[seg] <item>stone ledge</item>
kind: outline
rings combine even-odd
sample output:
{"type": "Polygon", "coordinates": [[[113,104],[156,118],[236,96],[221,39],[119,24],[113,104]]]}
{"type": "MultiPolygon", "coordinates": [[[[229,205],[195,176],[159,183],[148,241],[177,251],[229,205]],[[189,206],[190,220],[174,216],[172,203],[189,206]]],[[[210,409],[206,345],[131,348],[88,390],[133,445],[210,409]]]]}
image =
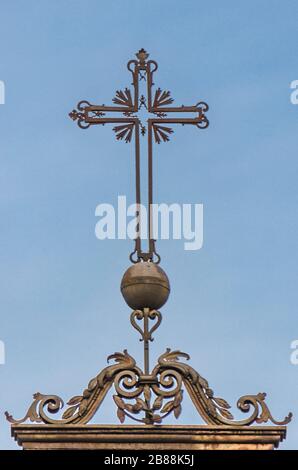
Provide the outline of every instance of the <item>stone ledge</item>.
{"type": "Polygon", "coordinates": [[[24,449],[39,450],[61,450],[65,449],[80,450],[94,450],[98,449],[113,450],[139,450],[143,449],[166,450],[271,450],[278,447],[280,442],[286,437],[286,426],[243,426],[186,425],[106,425],[34,425],[14,424],[11,429],[12,435],[20,446],[24,449]]]}

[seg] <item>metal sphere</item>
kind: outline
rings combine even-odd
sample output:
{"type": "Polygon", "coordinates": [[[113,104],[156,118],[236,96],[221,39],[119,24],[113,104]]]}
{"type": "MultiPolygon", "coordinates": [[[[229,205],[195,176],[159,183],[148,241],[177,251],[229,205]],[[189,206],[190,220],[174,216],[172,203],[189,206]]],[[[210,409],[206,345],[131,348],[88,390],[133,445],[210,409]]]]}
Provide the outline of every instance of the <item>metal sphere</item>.
{"type": "Polygon", "coordinates": [[[147,308],[159,310],[166,302],[170,292],[170,287],[169,280],[165,272],[156,264],[152,262],[138,262],[128,268],[123,277],[121,283],[121,292],[127,304],[134,310],[147,308]]]}

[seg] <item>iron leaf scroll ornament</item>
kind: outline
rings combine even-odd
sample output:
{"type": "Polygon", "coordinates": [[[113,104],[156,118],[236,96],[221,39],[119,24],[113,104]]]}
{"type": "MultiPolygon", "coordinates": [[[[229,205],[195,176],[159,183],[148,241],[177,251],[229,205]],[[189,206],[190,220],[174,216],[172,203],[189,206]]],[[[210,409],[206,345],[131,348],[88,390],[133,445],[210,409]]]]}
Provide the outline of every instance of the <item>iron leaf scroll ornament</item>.
{"type": "MultiPolygon", "coordinates": [[[[177,419],[182,411],[183,392],[187,392],[199,414],[206,424],[213,425],[221,425],[246,426],[255,423],[259,424],[270,421],[277,425],[284,425],[289,423],[293,417],[291,412],[281,422],[274,419],[265,401],[266,393],[242,396],[237,403],[238,410],[250,414],[248,418],[239,421],[235,420],[230,411],[230,405],[226,400],[215,396],[207,381],[192,367],[181,359],[189,360],[189,355],[180,351],[167,349],[165,353],[160,356],[156,365],[149,374],[145,374],[142,369],[138,367],[134,358],[129,355],[127,351],[117,352],[108,357],[108,361],[113,360],[113,364],[109,365],[90,381],[82,395],[74,396],[67,402],[67,406],[60,419],[50,417],[64,408],[64,401],[56,395],[44,395],[40,393],[33,394],[34,399],[23,419],[16,420],[7,411],[5,414],[8,421],[14,424],[19,424],[27,421],[50,424],[87,424],[93,417],[113,384],[115,392],[113,398],[117,408],[117,416],[121,423],[129,418],[147,425],[160,424],[168,415],[173,414],[177,419]]],[[[132,312],[132,318],[141,319],[141,311],[132,312]]],[[[157,312],[152,310],[151,318],[159,321],[157,312]]],[[[152,329],[148,334],[151,340],[152,329]]]]}

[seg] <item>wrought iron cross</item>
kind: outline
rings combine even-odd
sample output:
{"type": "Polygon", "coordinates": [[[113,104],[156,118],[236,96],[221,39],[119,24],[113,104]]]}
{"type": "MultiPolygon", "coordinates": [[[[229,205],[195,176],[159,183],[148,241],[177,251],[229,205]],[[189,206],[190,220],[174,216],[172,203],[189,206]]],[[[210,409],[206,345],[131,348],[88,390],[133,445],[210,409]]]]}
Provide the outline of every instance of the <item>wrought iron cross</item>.
{"type": "MultiPolygon", "coordinates": [[[[168,349],[159,357],[155,366],[150,373],[149,364],[149,341],[153,340],[152,334],[161,324],[162,314],[152,306],[145,305],[134,308],[130,317],[132,326],[138,331],[144,344],[144,371],[139,367],[136,361],[126,350],[112,354],[107,359],[115,361],[100,371],[97,376],[91,379],[81,395],[70,398],[60,420],[49,416],[58,412],[65,406],[63,400],[57,395],[34,394],[33,401],[24,417],[18,421],[6,411],[6,419],[16,426],[28,420],[39,423],[66,425],[86,424],[92,419],[111,387],[114,386],[115,392],[113,398],[117,408],[117,415],[122,424],[127,417],[141,423],[150,425],[161,423],[168,415],[173,414],[177,419],[180,415],[184,389],[186,390],[199,414],[208,425],[240,426],[244,427],[254,423],[266,423],[270,421],[278,426],[290,423],[292,416],[290,412],[281,422],[274,419],[265,401],[266,394],[246,395],[239,398],[237,405],[239,410],[250,415],[246,419],[235,420],[230,411],[230,404],[225,400],[216,396],[210,387],[208,381],[186,362],[190,356],[182,351],[168,349]],[[141,412],[143,417],[136,418],[141,412]]],[[[78,105],[78,110],[71,111],[70,116],[82,128],[86,128],[93,124],[113,123],[117,139],[123,139],[129,143],[135,135],[136,189],[137,217],[139,217],[140,201],[140,134],[148,133],[148,161],[149,251],[145,253],[141,250],[140,227],[140,217],[138,226],[135,250],[131,255],[131,260],[135,263],[148,260],[158,263],[160,259],[156,252],[152,232],[151,208],[152,202],[152,153],[153,139],[158,143],[169,140],[169,135],[173,132],[169,124],[190,124],[204,129],[209,125],[205,113],[209,108],[203,101],[193,106],[169,107],[173,101],[169,92],[157,89],[152,98],[153,74],[157,69],[157,62],[148,60],[148,54],[142,49],[136,55],[138,59],[129,61],[127,66],[133,77],[133,98],[129,89],[117,92],[113,101],[116,106],[94,105],[82,100],[78,105]],[[137,114],[142,106],[146,107],[149,113],[154,116],[147,119],[147,128],[142,124],[137,114]],[[139,80],[147,80],[147,98],[139,94],[139,80]],[[168,113],[195,113],[195,117],[168,117],[168,113]],[[123,113],[121,117],[106,117],[107,112],[123,113]],[[158,261],[152,260],[155,254],[158,261]],[[137,258],[132,258],[136,252],[137,258]]],[[[151,263],[143,263],[146,267],[150,266],[151,274],[146,278],[152,280],[152,271],[162,272],[161,268],[151,263]]],[[[144,266],[139,265],[128,268],[125,274],[131,270],[137,271],[144,266]]],[[[138,284],[144,285],[144,274],[138,284]]],[[[159,302],[161,307],[168,297],[159,302]]],[[[124,294],[125,301],[130,304],[124,294]]]]}
{"type": "Polygon", "coordinates": [[[127,67],[132,75],[133,92],[129,89],[117,90],[113,102],[116,106],[93,105],[86,101],[80,101],[77,106],[77,110],[73,110],[69,115],[83,130],[93,125],[117,124],[113,129],[118,140],[123,140],[127,143],[131,141],[134,135],[135,146],[136,190],[136,217],[137,223],[135,247],[129,258],[133,262],[146,261],[160,262],[160,257],[156,252],[153,231],[152,202],[153,204],[153,140],[158,144],[169,141],[169,136],[173,131],[171,124],[194,125],[201,129],[208,128],[209,122],[205,114],[208,110],[208,105],[201,101],[192,106],[184,106],[176,107],[170,106],[173,102],[169,91],[162,91],[159,87],[153,92],[153,76],[158,67],[157,61],[148,60],[149,54],[142,48],[136,55],[137,59],[128,61],[127,67]],[[140,168],[140,133],[143,137],[147,133],[148,143],[148,229],[149,241],[148,252],[142,251],[141,242],[141,220],[140,215],[141,193],[140,168]],[[147,120],[147,127],[142,123],[137,113],[142,107],[146,108],[150,116],[147,120]],[[139,93],[141,79],[147,82],[147,98],[139,93]],[[120,113],[120,116],[107,116],[108,113],[120,113]],[[193,117],[184,117],[185,113],[194,113],[193,117]],[[172,116],[178,113],[182,116],[172,116]]]}

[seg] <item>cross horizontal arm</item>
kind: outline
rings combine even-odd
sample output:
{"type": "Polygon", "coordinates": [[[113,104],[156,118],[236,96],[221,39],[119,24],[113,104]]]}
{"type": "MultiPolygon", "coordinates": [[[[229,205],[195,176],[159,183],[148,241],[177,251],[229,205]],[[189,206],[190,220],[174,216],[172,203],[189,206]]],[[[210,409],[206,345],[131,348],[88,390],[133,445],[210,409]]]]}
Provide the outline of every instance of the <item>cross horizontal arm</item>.
{"type": "Polygon", "coordinates": [[[121,123],[130,123],[134,124],[138,122],[138,118],[120,117],[119,118],[115,117],[110,118],[108,117],[97,117],[89,116],[89,114],[86,114],[85,121],[86,123],[95,124],[102,124],[121,123]]]}
{"type": "Polygon", "coordinates": [[[87,101],[83,100],[78,103],[77,108],[72,111],[69,115],[74,121],[77,121],[79,126],[83,128],[90,127],[84,124],[100,124],[118,122],[133,122],[124,118],[119,118],[113,121],[105,117],[106,113],[110,112],[115,113],[122,113],[129,118],[134,113],[138,111],[139,102],[138,93],[138,85],[135,89],[134,98],[133,100],[130,90],[126,87],[124,91],[120,90],[117,90],[115,96],[112,101],[114,102],[116,106],[97,105],[93,105],[87,101]]]}
{"type": "Polygon", "coordinates": [[[85,110],[89,112],[97,112],[97,111],[105,113],[108,112],[122,112],[120,113],[129,112],[134,112],[134,111],[133,107],[121,106],[116,106],[96,105],[89,105],[91,106],[86,106],[85,110]]]}
{"type": "Polygon", "coordinates": [[[69,115],[73,121],[77,121],[78,126],[85,129],[91,126],[89,125],[100,124],[102,125],[107,124],[126,124],[132,126],[139,122],[138,118],[134,116],[129,116],[130,112],[127,107],[125,111],[119,111],[123,108],[117,107],[112,107],[96,106],[88,104],[83,106],[83,105],[79,103],[78,110],[73,110],[69,115]],[[106,117],[105,112],[110,110],[127,114],[124,118],[123,116],[116,117],[106,117]]]}
{"type": "Polygon", "coordinates": [[[206,115],[199,115],[199,116],[191,118],[177,118],[179,117],[171,118],[166,117],[164,118],[160,118],[148,119],[148,123],[157,124],[167,123],[176,124],[191,124],[195,125],[199,123],[208,121],[209,122],[205,116],[206,115]]]}
{"type": "Polygon", "coordinates": [[[166,113],[171,113],[175,112],[180,113],[189,113],[193,112],[195,113],[204,114],[204,112],[207,112],[209,108],[207,104],[203,102],[200,102],[195,105],[191,106],[185,106],[183,105],[179,107],[168,107],[160,105],[160,106],[153,107],[151,108],[151,112],[156,113],[161,113],[159,112],[166,113]]]}
{"type": "Polygon", "coordinates": [[[195,117],[191,117],[187,118],[181,117],[175,117],[171,118],[166,116],[158,118],[148,119],[148,134],[151,139],[150,133],[153,129],[154,138],[156,143],[167,142],[169,139],[169,134],[173,134],[173,129],[164,125],[169,124],[194,125],[200,129],[204,129],[208,127],[209,123],[207,118],[204,113],[199,114],[195,117]]]}

